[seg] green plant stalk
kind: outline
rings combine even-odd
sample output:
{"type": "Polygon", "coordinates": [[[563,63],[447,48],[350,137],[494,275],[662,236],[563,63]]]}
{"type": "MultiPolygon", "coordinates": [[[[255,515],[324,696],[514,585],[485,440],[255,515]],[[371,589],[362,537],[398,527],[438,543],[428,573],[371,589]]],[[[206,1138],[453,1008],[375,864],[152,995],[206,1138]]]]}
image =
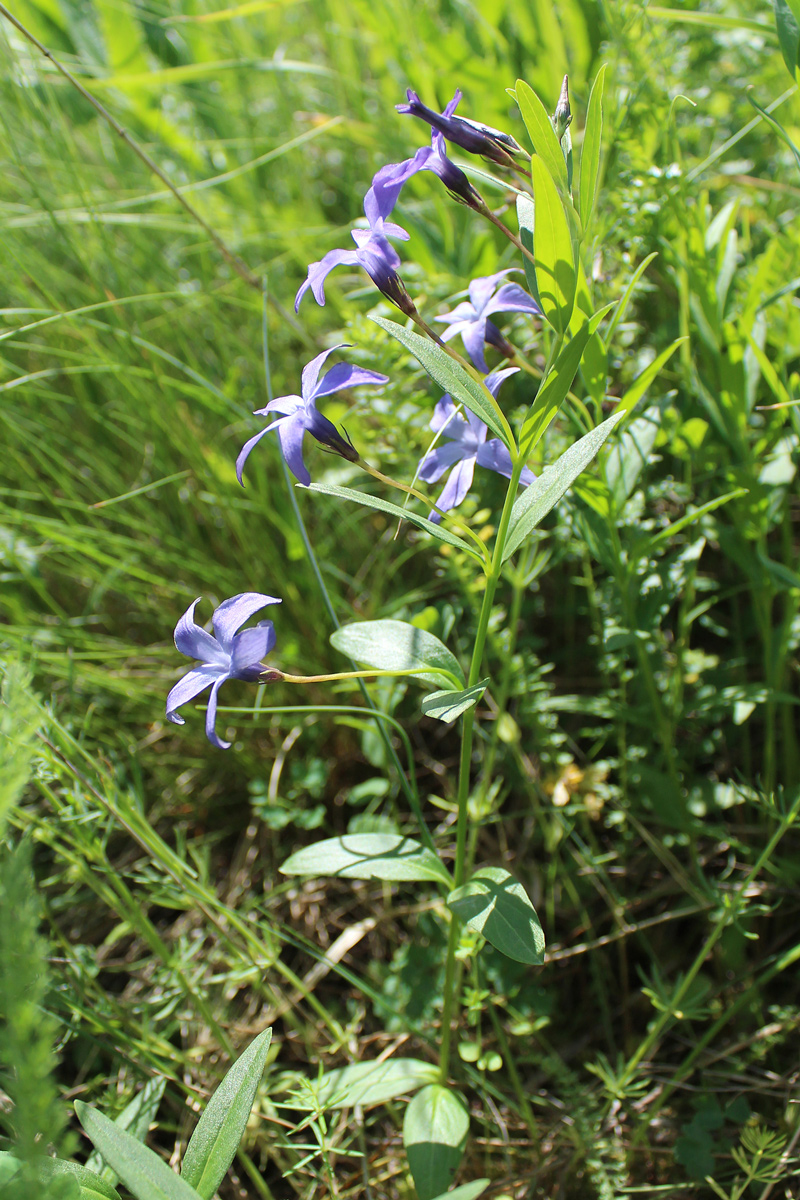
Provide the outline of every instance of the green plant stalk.
{"type": "MultiPolygon", "coordinates": [[[[482,601],[467,683],[467,687],[473,686],[479,679],[495,592],[502,573],[504,549],[520,477],[525,464],[521,455],[514,464],[506,495],[482,601]]],[[[473,707],[463,716],[457,802],[458,806],[454,876],[454,888],[462,886],[465,880],[467,865],[467,839],[468,807],[475,715],[473,707]]],[[[441,1079],[446,1083],[449,1069],[452,1028],[455,1018],[458,966],[456,956],[459,928],[456,918],[452,915],[449,930],[445,973],[440,1060],[441,1079]]]]}
{"type": "Polygon", "coordinates": [[[658,1042],[666,1027],[678,1011],[694,980],[704,964],[709,954],[724,931],[736,918],[742,905],[746,899],[749,887],[758,876],[786,832],[794,822],[800,808],[800,794],[798,794],[788,812],[784,814],[771,838],[728,905],[720,915],[671,1001],[669,1007],[659,1015],[650,1031],[628,1062],[620,1078],[622,1085],[630,1082],[640,1062],[644,1060],[658,1042]]]}

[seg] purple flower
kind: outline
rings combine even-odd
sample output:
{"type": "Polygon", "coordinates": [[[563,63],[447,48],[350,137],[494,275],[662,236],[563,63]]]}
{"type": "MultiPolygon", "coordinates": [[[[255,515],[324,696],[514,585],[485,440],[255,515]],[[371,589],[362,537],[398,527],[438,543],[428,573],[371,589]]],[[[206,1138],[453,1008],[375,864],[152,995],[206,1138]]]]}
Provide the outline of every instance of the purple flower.
{"type": "MultiPolygon", "coordinates": [[[[373,179],[372,188],[381,212],[387,217],[391,212],[405,183],[421,170],[429,170],[435,173],[455,197],[471,207],[483,212],[483,201],[479,194],[472,186],[464,172],[447,158],[444,137],[434,128],[431,137],[431,145],[419,149],[413,157],[396,164],[388,164],[380,169],[373,179]]],[[[447,106],[442,117],[449,118],[460,98],[460,91],[447,106]]]]}
{"type": "Polygon", "coordinates": [[[319,306],[325,305],[324,282],[330,271],[339,265],[360,265],[383,294],[403,311],[410,314],[413,305],[396,270],[402,260],[386,238],[391,237],[407,241],[410,235],[400,226],[384,219],[389,216],[393,205],[386,209],[378,200],[371,187],[365,196],[364,209],[369,225],[369,230],[355,229],[351,235],[357,246],[356,250],[332,250],[319,261],[310,264],[307,277],[297,292],[295,303],[296,313],[306,291],[310,288],[319,306]]]}
{"type": "Polygon", "coordinates": [[[194,601],[179,620],[174,633],[175,645],[182,654],[200,661],[200,665],[191,670],[171,690],[166,701],[166,716],[173,723],[184,724],[184,718],[177,713],[178,709],[210,686],[205,728],[208,740],[217,748],[226,749],[231,745],[218,737],[215,730],[218,690],[226,680],[237,679],[254,682],[280,677],[280,672],[270,670],[260,660],[274,648],[276,639],[272,620],[262,621],[255,627],[238,632],[243,622],[268,605],[281,602],[279,598],[256,593],[243,593],[226,600],[214,611],[212,619],[214,637],[194,622],[194,611],[200,598],[194,601]]]}
{"type": "Polygon", "coordinates": [[[522,312],[541,316],[541,309],[532,297],[515,283],[506,283],[498,288],[498,282],[515,268],[510,268],[489,276],[476,278],[468,285],[469,301],[462,302],[451,312],[436,317],[435,321],[449,323],[449,328],[442,333],[443,340],[448,341],[460,333],[465,347],[475,366],[484,373],[488,370],[484,357],[483,346],[485,341],[496,346],[507,356],[514,352],[494,323],[488,319],[489,315],[500,312],[522,312]]]}
{"type": "Polygon", "coordinates": [[[245,444],[236,461],[237,478],[241,484],[244,466],[252,449],[267,432],[277,428],[281,449],[287,465],[294,476],[305,487],[312,481],[303,460],[302,448],[304,432],[308,432],[319,442],[351,462],[358,461],[359,455],[350,442],[344,439],[333,424],[316,410],[316,399],[346,388],[366,384],[380,385],[389,382],[388,377],[366,369],[343,363],[337,364],[319,381],[320,369],[329,355],[344,346],[340,345],[323,352],[304,367],[301,379],[301,396],[291,395],[274,399],[263,408],[255,411],[255,415],[265,415],[277,411],[283,415],[274,420],[245,444]]]}
{"type": "Polygon", "coordinates": [[[426,121],[447,139],[468,152],[482,155],[505,166],[509,164],[512,154],[525,153],[512,136],[485,125],[462,117],[453,116],[462,96],[461,91],[457,89],[452,101],[448,104],[444,112],[440,114],[422,104],[417,93],[408,88],[407,93],[408,103],[395,106],[398,112],[414,115],[426,121]]]}
{"type": "MultiPolygon", "coordinates": [[[[439,509],[447,511],[461,504],[470,489],[476,464],[510,478],[512,474],[512,463],[508,449],[497,437],[486,442],[487,426],[468,409],[460,417],[450,396],[446,393],[437,404],[430,428],[449,440],[447,444],[436,446],[425,455],[420,464],[419,477],[427,483],[437,482],[448,468],[453,467],[443,490],[436,503],[439,509]]],[[[485,384],[495,398],[503,381],[509,376],[517,372],[519,368],[505,368],[486,377],[485,384]]],[[[524,468],[519,482],[527,487],[536,477],[528,468],[524,468]]],[[[433,511],[430,516],[431,522],[440,523],[440,516],[433,511]]]]}

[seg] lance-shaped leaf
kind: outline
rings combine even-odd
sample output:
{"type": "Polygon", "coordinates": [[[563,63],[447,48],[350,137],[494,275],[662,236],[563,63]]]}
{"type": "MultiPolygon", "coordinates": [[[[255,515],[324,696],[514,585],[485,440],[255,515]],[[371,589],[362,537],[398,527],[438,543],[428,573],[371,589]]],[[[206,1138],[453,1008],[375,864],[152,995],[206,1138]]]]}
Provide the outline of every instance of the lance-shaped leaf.
{"type": "Polygon", "coordinates": [[[460,1164],[465,1147],[469,1128],[469,1117],[463,1102],[456,1092],[439,1084],[431,1084],[418,1093],[407,1107],[403,1127],[403,1139],[418,1200],[433,1200],[448,1189],[460,1164]]]}
{"type": "Polygon", "coordinates": [[[569,327],[575,299],[576,277],[572,239],[563,203],[547,166],[537,154],[532,157],[532,176],[535,212],[533,242],[539,298],[544,316],[558,333],[564,334],[569,327]]]}
{"type": "Polygon", "coordinates": [[[568,181],[566,160],[558,138],[544,104],[530,86],[522,80],[517,80],[514,94],[536,154],[542,159],[552,177],[564,193],[568,193],[568,181]]]}
{"type": "Polygon", "coordinates": [[[402,882],[421,880],[439,882],[451,887],[452,880],[447,869],[434,852],[415,841],[394,834],[355,834],[337,838],[327,839],[297,851],[280,866],[280,872],[287,875],[330,876],[363,880],[377,879],[402,882]]]}
{"type": "Polygon", "coordinates": [[[365,1062],[334,1070],[324,1074],[314,1088],[320,1103],[327,1108],[338,1109],[357,1105],[366,1106],[381,1104],[416,1091],[421,1087],[436,1080],[439,1073],[437,1066],[420,1060],[405,1058],[391,1058],[381,1062],[365,1062]]]}
{"type": "Polygon", "coordinates": [[[545,939],[538,917],[524,887],[503,868],[487,867],[478,870],[466,884],[451,893],[447,901],[449,907],[461,920],[483,935],[489,943],[508,957],[516,961],[540,966],[544,960],[545,939]]]}
{"type": "Polygon", "coordinates": [[[353,660],[381,670],[402,672],[412,670],[418,672],[413,678],[441,687],[463,687],[466,681],[458,661],[449,649],[434,635],[406,622],[391,619],[352,623],[337,630],[330,637],[331,644],[353,660]]]}
{"type": "Polygon", "coordinates": [[[520,441],[520,453],[524,460],[528,458],[565,400],[579,367],[590,333],[590,324],[587,320],[561,351],[555,363],[544,380],[524,420],[520,441]]]}
{"type": "Polygon", "coordinates": [[[49,1158],[45,1158],[40,1167],[40,1172],[43,1177],[63,1176],[67,1175],[71,1176],[77,1185],[77,1200],[120,1200],[119,1194],[109,1181],[99,1176],[89,1169],[79,1164],[64,1160],[49,1158]]]}
{"type": "Polygon", "coordinates": [[[599,177],[603,124],[603,93],[606,66],[603,65],[596,76],[589,99],[581,156],[579,197],[580,195],[580,215],[583,228],[587,229],[596,201],[599,177]]]}
{"type": "Polygon", "coordinates": [[[513,453],[515,444],[511,428],[490,393],[440,347],[430,340],[389,320],[377,317],[369,318],[394,337],[414,355],[435,382],[456,401],[460,402],[483,421],[513,453]]]}
{"type": "Polygon", "coordinates": [[[180,1177],[155,1153],[100,1112],[79,1101],[75,1101],[75,1108],[78,1118],[97,1149],[125,1186],[139,1200],[198,1200],[198,1193],[180,1177]]]}
{"type": "Polygon", "coordinates": [[[425,517],[375,496],[357,490],[335,485],[312,483],[307,490],[359,503],[367,507],[387,513],[393,517],[407,522],[422,530],[437,539],[472,555],[480,560],[480,556],[474,547],[457,536],[425,517]]]}
{"type": "MultiPolygon", "coordinates": [[[[166,1081],[165,1077],[157,1077],[148,1081],[115,1119],[114,1123],[119,1127],[127,1130],[140,1141],[145,1141],[151,1122],[155,1120],[159,1105],[165,1089],[166,1081]]],[[[100,1176],[110,1183],[116,1183],[116,1174],[103,1161],[102,1156],[95,1151],[86,1160],[86,1167],[100,1176]]]]}
{"type": "MultiPolygon", "coordinates": [[[[533,233],[535,221],[535,212],[533,202],[527,194],[518,193],[516,203],[520,239],[528,254],[533,255],[533,233]]],[[[534,264],[526,253],[523,257],[523,264],[528,288],[541,309],[541,304],[538,292],[538,284],[534,264]]]]}
{"type": "Polygon", "coordinates": [[[476,1200],[485,1191],[488,1186],[490,1181],[487,1179],[481,1179],[460,1186],[435,1198],[435,1200],[476,1200]]]}
{"type": "Polygon", "coordinates": [[[512,510],[508,535],[503,554],[503,562],[516,551],[524,540],[563,496],[575,480],[594,458],[616,425],[625,414],[614,414],[574,444],[553,464],[545,469],[537,478],[518,498],[512,510]]]}
{"type": "Polygon", "coordinates": [[[268,1028],[257,1037],[231,1067],[209,1101],[196,1127],[185,1152],[181,1174],[183,1179],[193,1187],[204,1200],[211,1200],[232,1162],[246,1128],[268,1053],[272,1031],[268,1028]]]}
{"type": "Polygon", "coordinates": [[[480,681],[471,687],[460,691],[437,691],[424,697],[421,704],[423,714],[447,722],[451,722],[477,703],[491,680],[487,678],[480,681]]]}

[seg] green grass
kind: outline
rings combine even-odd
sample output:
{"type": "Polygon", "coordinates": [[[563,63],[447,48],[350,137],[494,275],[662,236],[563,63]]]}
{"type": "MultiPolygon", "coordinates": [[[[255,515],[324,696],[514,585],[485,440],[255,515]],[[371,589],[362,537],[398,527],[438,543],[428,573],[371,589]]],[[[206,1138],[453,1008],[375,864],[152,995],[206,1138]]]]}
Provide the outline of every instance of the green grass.
{"type": "MultiPolygon", "coordinates": [[[[362,1125],[334,1113],[303,1131],[286,1089],[324,1069],[391,1051],[433,1060],[443,936],[426,898],[389,885],[287,881],[276,869],[302,843],[382,819],[407,829],[408,806],[367,713],[301,714],[290,686],[224,692],[237,749],[222,755],[206,743],[199,711],[180,730],[164,721],[164,698],[180,667],[171,632],[186,605],[253,589],[279,595],[277,664],[289,672],[320,673],[342,666],[274,444],[263,442],[240,490],[232,465],[265,399],[262,323],[266,312],[273,393],[296,392],[301,365],[327,345],[354,343],[356,360],[394,379],[383,399],[326,408],[381,470],[408,480],[424,447],[433,393],[425,376],[366,316],[392,315],[360,274],[331,276],[326,307],[291,308],[308,263],[346,242],[373,171],[420,145],[420,129],[393,111],[409,85],[442,105],[460,85],[464,113],[525,137],[505,88],[523,76],[551,107],[569,70],[577,146],[592,78],[608,62],[604,186],[587,259],[598,304],[618,299],[644,256],[656,251],[611,345],[609,395],[621,398],[656,355],[685,335],[638,409],[645,456],[600,464],[612,497],[586,480],[554,511],[524,571],[501,588],[488,651],[512,700],[501,722],[486,709],[479,748],[494,757],[498,788],[475,792],[477,859],[506,864],[531,891],[547,933],[550,962],[538,975],[491,954],[467,960],[463,1076],[472,1116],[472,1144],[458,1181],[490,1177],[494,1196],[712,1195],[699,1170],[704,1152],[721,1183],[737,1173],[730,1156],[750,1112],[790,1139],[796,1129],[797,835],[787,831],[754,879],[735,924],[719,925],[800,788],[796,705],[799,581],[796,474],[800,408],[767,408],[797,397],[800,320],[790,284],[800,277],[799,180],[790,152],[747,101],[773,102],[790,86],[768,15],[752,4],[645,13],[634,0],[394,4],[313,0],[249,7],[190,0],[23,2],[13,11],[109,110],[269,292],[250,287],[144,163],[7,23],[2,23],[0,429],[4,468],[0,498],[0,654],[33,670],[41,741],[7,841],[28,831],[51,950],[49,1010],[58,1021],[59,1087],[115,1115],[153,1072],[169,1079],[154,1144],[169,1156],[192,1124],[186,1098],[208,1095],[230,1056],[273,1020],[276,1032],[255,1119],[222,1197],[363,1196],[362,1153],[374,1196],[411,1197],[398,1137],[404,1106],[366,1111],[362,1125]],[[646,1039],[717,926],[719,936],[662,1037],[646,1039]],[[676,529],[682,518],[732,492],[736,497],[676,529]]],[[[379,516],[298,492],[297,501],[339,620],[418,616],[464,660],[480,599],[465,560],[400,535],[379,516]]],[[[411,232],[402,275],[426,317],[440,310],[469,278],[513,263],[509,250],[425,175],[403,194],[401,220],[411,232]]],[[[417,718],[414,685],[369,685],[410,736],[424,805],[441,847],[449,847],[459,748],[454,731],[417,718]]],[[[576,384],[576,397],[542,447],[548,462],[606,413],[576,384]]],[[[462,508],[478,532],[497,519],[502,491],[492,483],[462,508]]],[[[303,693],[311,704],[363,707],[354,683],[303,693]]],[[[350,468],[311,449],[308,458],[328,481],[365,486],[350,468]]],[[[520,320],[511,333],[532,364],[544,365],[538,337],[520,320]]],[[[774,114],[800,141],[800,106],[793,95],[774,114]]],[[[518,376],[506,393],[515,412],[531,386],[518,376]]]]}

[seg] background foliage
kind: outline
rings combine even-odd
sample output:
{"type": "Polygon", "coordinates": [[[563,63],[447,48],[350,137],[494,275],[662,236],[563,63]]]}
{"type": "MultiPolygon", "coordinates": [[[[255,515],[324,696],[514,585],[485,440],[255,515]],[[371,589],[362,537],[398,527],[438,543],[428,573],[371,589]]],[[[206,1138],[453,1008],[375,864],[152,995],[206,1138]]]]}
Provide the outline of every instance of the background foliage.
{"type": "MultiPolygon", "coordinates": [[[[194,1098],[207,1095],[232,1053],[274,1021],[269,1066],[246,1144],[219,1195],[362,1195],[364,1162],[377,1195],[410,1195],[390,1117],[321,1115],[297,1132],[299,1077],[399,1047],[397,1030],[435,1017],[443,946],[431,915],[397,888],[287,882],[275,868],[311,831],[403,829],[405,817],[372,725],[355,712],[327,724],[296,712],[234,713],[235,751],[212,752],[196,713],[180,731],[163,721],[163,699],[176,671],[170,631],[191,598],[257,590],[282,596],[277,661],[285,670],[320,674],[341,662],[273,445],[254,457],[242,492],[232,464],[264,399],[263,315],[275,394],[296,391],[300,366],[325,345],[351,341],[355,360],[396,380],[380,400],[328,406],[366,456],[392,475],[411,478],[435,398],[425,377],[365,314],[392,315],[360,275],[333,277],[326,309],[290,307],[309,262],[345,240],[375,169],[412,153],[420,132],[393,111],[408,84],[441,106],[461,86],[463,112],[525,138],[505,87],[524,77],[552,107],[568,70],[577,143],[593,76],[608,63],[604,178],[593,270],[597,300],[616,300],[652,252],[612,347],[610,395],[621,398],[675,338],[687,338],[652,383],[616,451],[557,508],[497,617],[491,650],[518,702],[501,722],[483,721],[502,786],[474,799],[483,859],[507,862],[535,898],[548,938],[549,964],[538,973],[490,955],[473,968],[461,1050],[476,1139],[461,1177],[489,1176],[498,1195],[711,1194],[703,1176],[731,1182],[741,1171],[729,1154],[756,1121],[791,1140],[797,1127],[797,836],[789,832],[749,888],[747,902],[685,994],[681,1018],[633,1080],[621,1073],[680,984],[718,912],[756,861],[797,792],[798,423],[797,394],[800,177],[788,147],[749,104],[748,87],[797,140],[798,107],[769,14],[756,4],[715,2],[700,12],[646,8],[630,0],[504,1],[261,0],[218,8],[211,0],[21,0],[13,10],[148,152],[269,292],[250,288],[133,152],[11,26],[3,24],[0,389],[4,475],[0,492],[1,653],[7,678],[1,752],[27,786],[10,816],[7,895],[33,860],[51,948],[49,995],[63,1091],[119,1112],[153,1071],[168,1077],[158,1141],[168,1155],[187,1137],[194,1098]],[[528,1106],[498,1107],[496,1080],[516,1071],[528,1106]],[[682,518],[732,492],[736,497],[682,525],[682,518]]],[[[458,650],[475,608],[458,555],[424,548],[381,518],[298,495],[338,617],[417,619],[458,650]]],[[[406,189],[402,219],[412,233],[402,273],[421,311],[433,313],[471,278],[513,261],[493,235],[424,179],[406,189]]],[[[457,742],[442,725],[416,719],[404,686],[381,683],[374,692],[409,728],[428,808],[447,832],[457,742]]],[[[550,460],[600,411],[576,402],[544,444],[550,460]]],[[[39,1047],[27,1112],[48,1112],[47,1047],[39,1047]]],[[[463,509],[481,531],[497,506],[491,485],[463,509]]],[[[521,320],[511,337],[537,362],[537,335],[521,320]]],[[[295,706],[297,694],[273,684],[259,706],[295,706]]],[[[350,468],[333,459],[323,477],[348,483],[350,468]]],[[[505,396],[522,405],[527,381],[516,377],[505,396]]],[[[344,684],[337,700],[360,706],[359,694],[344,684]]]]}

